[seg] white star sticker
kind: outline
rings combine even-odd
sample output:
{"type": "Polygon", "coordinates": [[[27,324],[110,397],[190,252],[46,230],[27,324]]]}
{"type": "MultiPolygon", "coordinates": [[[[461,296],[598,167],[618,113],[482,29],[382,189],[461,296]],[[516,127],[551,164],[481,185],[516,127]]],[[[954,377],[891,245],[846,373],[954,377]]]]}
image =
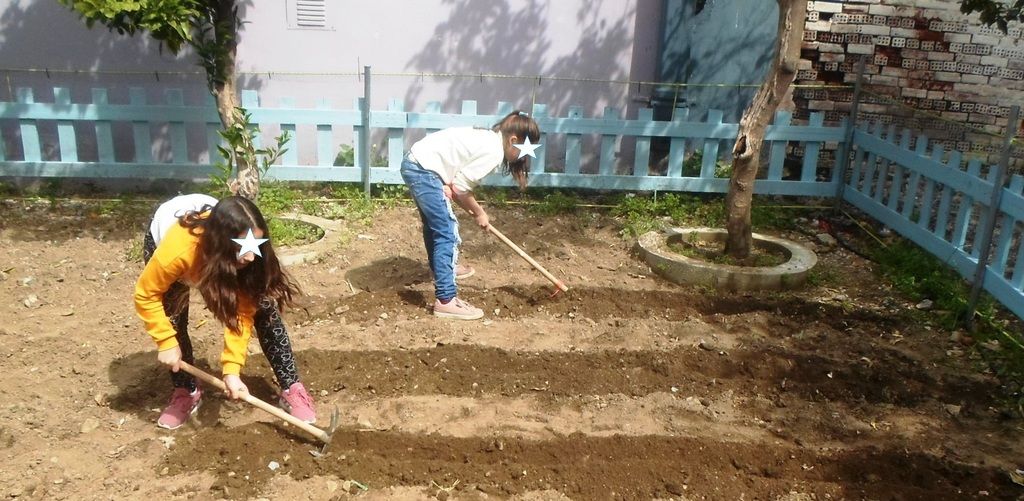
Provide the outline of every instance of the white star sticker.
{"type": "Polygon", "coordinates": [[[519,149],[519,154],[517,158],[518,160],[525,156],[530,156],[536,159],[535,150],[542,145],[540,144],[531,144],[529,137],[526,137],[525,142],[520,144],[513,144],[513,146],[519,149]]]}
{"type": "Polygon", "coordinates": [[[256,256],[263,257],[258,246],[269,240],[265,238],[254,238],[252,229],[250,228],[245,238],[233,238],[232,240],[241,246],[238,256],[239,258],[251,250],[256,256]]]}

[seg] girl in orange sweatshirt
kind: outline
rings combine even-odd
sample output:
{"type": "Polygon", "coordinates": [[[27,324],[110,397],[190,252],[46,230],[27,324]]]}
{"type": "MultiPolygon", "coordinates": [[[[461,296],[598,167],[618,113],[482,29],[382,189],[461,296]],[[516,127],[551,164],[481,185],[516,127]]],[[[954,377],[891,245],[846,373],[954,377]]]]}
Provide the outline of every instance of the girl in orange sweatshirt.
{"type": "Polygon", "coordinates": [[[189,294],[191,286],[199,290],[208,309],[225,325],[224,348],[221,357],[223,379],[231,398],[241,398],[248,390],[238,376],[245,362],[247,345],[253,329],[282,389],[280,404],[294,416],[311,423],[315,421],[315,411],[311,397],[299,379],[289,338],[279,311],[301,292],[282,268],[271,245],[268,227],[259,209],[246,198],[231,196],[219,201],[206,195],[181,195],[161,205],[144,239],[143,253],[146,266],[136,284],[134,298],[137,311],[158,348],[158,360],[170,369],[174,390],[169,404],[158,419],[158,426],[172,430],[182,425],[197,411],[201,400],[201,391],[192,376],[180,370],[179,362],[193,363],[192,345],[187,330],[189,294]]]}

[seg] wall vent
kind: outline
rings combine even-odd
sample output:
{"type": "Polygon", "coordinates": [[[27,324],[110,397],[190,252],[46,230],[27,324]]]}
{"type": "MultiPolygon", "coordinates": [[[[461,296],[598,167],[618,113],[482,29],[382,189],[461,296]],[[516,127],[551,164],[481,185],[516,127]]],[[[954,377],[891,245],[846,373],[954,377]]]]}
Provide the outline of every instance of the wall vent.
{"type": "Polygon", "coordinates": [[[288,29],[333,29],[330,20],[327,0],[287,0],[287,7],[288,29]]]}

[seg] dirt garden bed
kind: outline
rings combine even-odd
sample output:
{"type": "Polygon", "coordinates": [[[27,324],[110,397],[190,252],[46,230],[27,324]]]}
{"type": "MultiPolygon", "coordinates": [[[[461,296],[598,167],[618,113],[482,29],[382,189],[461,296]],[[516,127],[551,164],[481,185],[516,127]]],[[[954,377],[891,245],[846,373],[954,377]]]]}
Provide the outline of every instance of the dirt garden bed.
{"type": "MultiPolygon", "coordinates": [[[[1019,499],[1024,491],[1011,474],[1024,465],[1022,423],[996,398],[998,382],[980,370],[967,348],[911,313],[914,306],[872,275],[870,263],[842,250],[819,253],[821,276],[799,291],[734,294],[678,286],[657,278],[619,235],[617,223],[600,212],[543,218],[515,209],[493,210],[492,219],[503,232],[573,289],[552,299],[550,284],[498,241],[463,221],[464,256],[478,271],[462,285],[463,296],[489,313],[482,322],[458,323],[433,319],[425,307],[432,293],[414,208],[399,207],[380,212],[372,225],[346,229],[322,258],[289,268],[308,295],[288,318],[302,373],[322,412],[336,406],[344,419],[327,456],[313,457],[315,442],[256,409],[209,394],[194,424],[173,433],[153,426],[170,386],[132,309],[131,290],[142,264],[127,257],[151,209],[104,211],[91,206],[5,200],[0,207],[0,396],[0,497],[11,499],[446,499],[1019,499]]],[[[221,341],[219,327],[201,307],[194,307],[192,330],[200,367],[215,367],[221,341]]],[[[244,377],[255,395],[273,400],[273,378],[255,342],[244,377]]]]}

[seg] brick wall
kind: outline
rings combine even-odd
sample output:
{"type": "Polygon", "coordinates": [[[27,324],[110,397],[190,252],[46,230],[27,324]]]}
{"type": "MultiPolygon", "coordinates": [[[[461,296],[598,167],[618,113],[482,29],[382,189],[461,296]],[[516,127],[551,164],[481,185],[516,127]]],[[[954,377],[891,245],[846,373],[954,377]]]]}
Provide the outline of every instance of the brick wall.
{"type": "MultiPolygon", "coordinates": [[[[925,133],[932,142],[996,162],[1002,139],[997,137],[1005,132],[1009,107],[1024,101],[1024,26],[1011,25],[1007,33],[982,25],[975,16],[961,15],[957,0],[864,0],[830,1],[810,0],[796,85],[825,85],[852,84],[856,79],[857,61],[866,57],[864,83],[866,92],[861,100],[858,122],[879,121],[925,133]]],[[[853,93],[850,89],[798,88],[793,91],[796,118],[806,118],[810,112],[824,112],[828,122],[837,122],[848,116],[853,93]]],[[[1014,162],[1017,171],[1022,164],[1021,152],[1016,152],[1014,162]]]]}

